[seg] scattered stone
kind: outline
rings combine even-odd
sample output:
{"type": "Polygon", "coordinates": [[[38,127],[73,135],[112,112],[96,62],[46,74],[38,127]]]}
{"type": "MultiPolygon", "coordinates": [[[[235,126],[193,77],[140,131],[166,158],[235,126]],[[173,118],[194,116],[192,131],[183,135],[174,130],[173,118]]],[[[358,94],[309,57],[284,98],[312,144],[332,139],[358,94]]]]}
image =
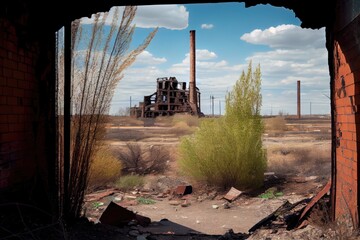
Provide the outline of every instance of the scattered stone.
{"type": "Polygon", "coordinates": [[[169,204],[175,206],[177,206],[181,204],[182,203],[176,200],[171,200],[170,202],[169,200],[169,204]]]}
{"type": "Polygon", "coordinates": [[[122,201],[122,197],[115,197],[113,200],[113,201],[118,202],[122,201]]]}
{"type": "Polygon", "coordinates": [[[191,205],[191,203],[185,200],[181,205],[181,207],[187,207],[191,205]]]}
{"type": "Polygon", "coordinates": [[[224,209],[230,209],[231,207],[229,203],[224,203],[223,205],[224,209]]]}
{"type": "Polygon", "coordinates": [[[239,190],[233,187],[232,186],[228,193],[224,196],[225,199],[229,201],[233,201],[238,197],[239,197],[242,192],[239,190]]]}
{"type": "Polygon", "coordinates": [[[138,205],[138,201],[136,200],[125,200],[121,202],[120,201],[119,205],[125,207],[130,206],[134,206],[138,205]]]}
{"type": "Polygon", "coordinates": [[[200,221],[198,220],[195,221],[197,222],[195,223],[200,224],[200,221]]]}
{"type": "Polygon", "coordinates": [[[162,193],[159,194],[155,197],[160,198],[165,198],[168,196],[166,194],[162,193]]]}
{"type": "Polygon", "coordinates": [[[138,197],[130,195],[125,195],[124,198],[127,199],[135,199],[138,197]]]}
{"type": "Polygon", "coordinates": [[[218,209],[219,207],[220,206],[213,204],[215,205],[212,205],[213,210],[214,209],[218,209]]]}
{"type": "Polygon", "coordinates": [[[136,237],[141,233],[137,230],[132,230],[128,232],[129,235],[133,237],[136,237]]]}
{"type": "Polygon", "coordinates": [[[147,237],[151,234],[145,234],[137,236],[136,240],[147,240],[148,238],[147,237]]]}

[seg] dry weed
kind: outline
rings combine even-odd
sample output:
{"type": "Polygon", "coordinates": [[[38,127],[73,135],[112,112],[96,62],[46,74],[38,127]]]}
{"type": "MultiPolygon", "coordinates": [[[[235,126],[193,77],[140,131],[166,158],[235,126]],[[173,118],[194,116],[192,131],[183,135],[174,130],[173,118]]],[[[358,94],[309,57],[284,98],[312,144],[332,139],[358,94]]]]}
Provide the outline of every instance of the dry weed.
{"type": "Polygon", "coordinates": [[[284,117],[278,116],[277,117],[269,118],[264,119],[265,127],[265,131],[268,132],[268,131],[273,132],[283,132],[287,130],[286,121],[284,117]]]}
{"type": "Polygon", "coordinates": [[[309,176],[312,175],[318,175],[325,176],[330,174],[331,156],[331,151],[330,147],[318,147],[314,146],[304,147],[289,146],[287,147],[271,147],[267,149],[268,163],[268,170],[280,174],[288,175],[289,174],[301,174],[309,176]]]}
{"type": "Polygon", "coordinates": [[[122,151],[118,151],[119,157],[124,164],[124,168],[123,171],[127,173],[133,173],[141,175],[145,174],[154,173],[163,173],[167,169],[169,160],[170,159],[170,155],[166,148],[160,146],[156,146],[152,145],[148,148],[143,147],[137,143],[127,143],[126,148],[122,151]]]}
{"type": "Polygon", "coordinates": [[[108,184],[113,182],[120,177],[122,166],[121,162],[107,149],[100,149],[96,154],[90,165],[89,181],[88,186],[88,190],[95,189],[97,187],[104,186],[108,184]]]}

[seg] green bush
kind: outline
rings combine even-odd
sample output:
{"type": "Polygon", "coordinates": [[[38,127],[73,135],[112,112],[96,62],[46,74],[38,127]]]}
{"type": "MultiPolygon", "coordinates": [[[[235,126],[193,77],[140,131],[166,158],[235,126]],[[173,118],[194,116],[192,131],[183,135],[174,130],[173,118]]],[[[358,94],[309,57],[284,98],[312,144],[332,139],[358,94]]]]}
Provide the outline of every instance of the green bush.
{"type": "Polygon", "coordinates": [[[243,72],[240,78],[236,83],[233,89],[228,95],[226,101],[226,112],[223,118],[215,119],[205,119],[201,121],[199,129],[191,136],[182,138],[180,145],[180,167],[183,172],[192,176],[198,180],[203,180],[210,184],[218,186],[226,189],[230,187],[247,188],[256,188],[263,184],[264,173],[266,166],[266,161],[265,152],[262,145],[262,136],[264,129],[263,123],[260,115],[261,99],[260,87],[261,83],[261,78],[260,67],[257,67],[254,73],[252,71],[251,62],[250,62],[247,73],[243,72]]]}
{"type": "Polygon", "coordinates": [[[137,175],[127,175],[123,176],[117,181],[116,186],[122,190],[125,191],[132,190],[136,188],[139,188],[143,186],[145,181],[144,182],[144,177],[137,175]]]}

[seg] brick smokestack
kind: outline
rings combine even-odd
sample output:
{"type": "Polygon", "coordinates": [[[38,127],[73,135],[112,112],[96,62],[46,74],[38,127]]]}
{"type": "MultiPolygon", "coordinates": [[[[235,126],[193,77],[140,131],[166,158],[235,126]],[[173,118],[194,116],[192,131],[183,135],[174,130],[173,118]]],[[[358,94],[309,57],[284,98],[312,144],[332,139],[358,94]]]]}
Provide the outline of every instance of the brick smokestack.
{"type": "Polygon", "coordinates": [[[193,111],[197,113],[197,100],[196,81],[196,66],[195,68],[196,62],[196,55],[195,36],[195,30],[190,30],[190,73],[189,92],[189,100],[191,104],[192,102],[193,111]]]}
{"type": "Polygon", "coordinates": [[[301,117],[301,93],[300,86],[300,82],[298,79],[297,84],[297,118],[300,119],[301,117]]]}

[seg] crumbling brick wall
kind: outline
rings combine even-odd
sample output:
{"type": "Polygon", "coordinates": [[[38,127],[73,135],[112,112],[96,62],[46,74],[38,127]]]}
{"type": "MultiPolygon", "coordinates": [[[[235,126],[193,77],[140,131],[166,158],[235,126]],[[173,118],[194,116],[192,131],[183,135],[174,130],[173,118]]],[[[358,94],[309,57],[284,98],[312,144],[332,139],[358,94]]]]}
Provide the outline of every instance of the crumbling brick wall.
{"type": "Polygon", "coordinates": [[[347,220],[352,222],[357,229],[359,222],[358,210],[359,198],[359,181],[358,177],[359,169],[359,155],[358,155],[360,136],[360,39],[360,15],[350,21],[344,18],[349,18],[350,13],[346,13],[346,8],[338,9],[337,16],[340,16],[335,24],[333,35],[333,78],[333,93],[334,107],[333,111],[335,123],[334,133],[335,137],[334,141],[336,152],[336,164],[333,178],[334,182],[335,197],[334,202],[335,218],[342,221],[347,220]]]}
{"type": "Polygon", "coordinates": [[[54,71],[49,68],[53,65],[47,50],[48,46],[54,48],[52,44],[43,44],[33,36],[27,35],[26,25],[22,25],[5,17],[0,17],[0,139],[0,198],[12,199],[20,196],[25,201],[35,198],[40,188],[46,191],[43,187],[48,183],[47,174],[49,166],[46,160],[54,149],[51,145],[49,126],[51,125],[52,114],[51,105],[53,92],[52,83],[54,79],[54,71]]]}

